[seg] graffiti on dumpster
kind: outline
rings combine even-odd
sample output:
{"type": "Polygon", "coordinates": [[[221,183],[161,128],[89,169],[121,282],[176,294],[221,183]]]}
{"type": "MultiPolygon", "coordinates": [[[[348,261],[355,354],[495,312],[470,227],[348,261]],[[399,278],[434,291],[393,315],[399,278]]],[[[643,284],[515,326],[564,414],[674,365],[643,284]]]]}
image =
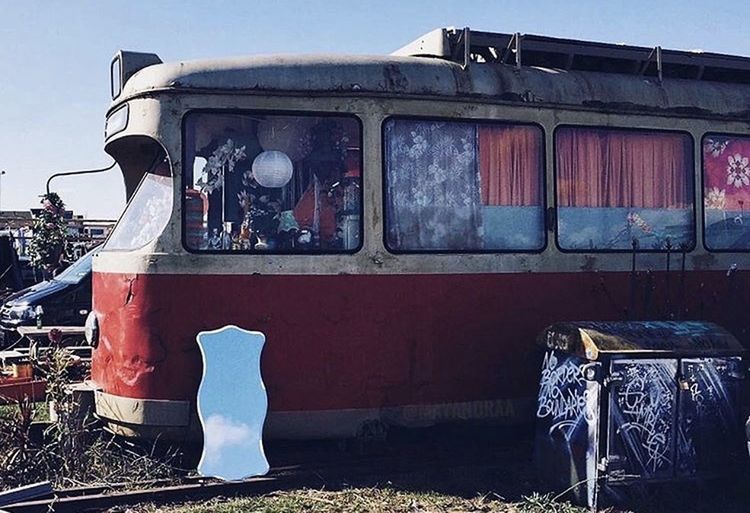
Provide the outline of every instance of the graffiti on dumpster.
{"type": "Polygon", "coordinates": [[[573,430],[586,416],[588,393],[585,380],[582,373],[582,361],[578,358],[567,356],[558,356],[552,351],[548,351],[545,355],[542,369],[536,417],[550,420],[549,435],[559,430],[569,439],[573,430]]]}
{"type": "Polygon", "coordinates": [[[654,360],[652,361],[639,361],[617,362],[613,366],[622,378],[620,383],[614,387],[611,404],[614,421],[612,426],[615,431],[612,441],[617,441],[632,466],[631,471],[635,474],[657,475],[663,472],[671,472],[673,461],[674,421],[676,360],[654,360]]]}
{"type": "Polygon", "coordinates": [[[628,485],[653,483],[685,478],[710,478],[730,475],[746,454],[740,412],[747,364],[740,355],[728,352],[742,350],[736,340],[722,328],[707,323],[656,322],[600,323],[580,322],[549,328],[562,336],[539,336],[547,348],[542,366],[536,416],[535,464],[542,479],[557,491],[570,491],[576,500],[595,509],[601,499],[617,501],[627,496],[628,485]],[[582,357],[584,341],[602,350],[593,357],[582,357]]]}
{"type": "Polygon", "coordinates": [[[738,458],[742,449],[742,439],[740,413],[736,407],[739,390],[739,378],[743,375],[741,358],[737,357],[727,358],[700,358],[682,359],[681,364],[681,399],[679,405],[677,446],[678,464],[678,473],[690,476],[700,473],[712,472],[738,458]]]}

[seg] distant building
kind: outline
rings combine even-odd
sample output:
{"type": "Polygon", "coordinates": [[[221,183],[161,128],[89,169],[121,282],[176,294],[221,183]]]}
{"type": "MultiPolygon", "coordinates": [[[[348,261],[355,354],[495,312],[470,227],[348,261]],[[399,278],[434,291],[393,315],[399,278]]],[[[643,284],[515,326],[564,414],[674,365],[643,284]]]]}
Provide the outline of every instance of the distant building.
{"type": "MultiPolygon", "coordinates": [[[[73,252],[79,257],[88,248],[104,241],[114,226],[116,220],[92,219],[86,219],[83,215],[77,214],[70,210],[66,210],[63,215],[67,222],[68,243],[72,245],[73,252]]],[[[39,214],[42,209],[36,208],[26,211],[0,211],[0,233],[8,233],[14,238],[16,249],[20,256],[26,255],[29,241],[33,235],[33,226],[34,216],[39,214]]]]}
{"type": "Polygon", "coordinates": [[[0,228],[5,229],[14,229],[31,227],[33,223],[33,216],[32,211],[0,211],[0,228]]]}
{"type": "Polygon", "coordinates": [[[16,251],[22,256],[26,254],[28,244],[33,232],[32,228],[33,224],[33,215],[31,211],[0,211],[0,233],[11,235],[15,242],[16,251]]]}

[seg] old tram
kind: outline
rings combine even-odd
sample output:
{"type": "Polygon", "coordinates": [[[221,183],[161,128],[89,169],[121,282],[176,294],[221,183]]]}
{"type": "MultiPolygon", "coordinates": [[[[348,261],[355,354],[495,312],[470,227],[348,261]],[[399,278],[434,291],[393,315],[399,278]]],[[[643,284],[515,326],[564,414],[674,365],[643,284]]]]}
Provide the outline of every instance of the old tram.
{"type": "Polygon", "coordinates": [[[269,396],[268,438],[349,437],[389,425],[421,426],[452,421],[518,422],[533,418],[539,363],[534,337],[548,324],[565,320],[702,319],[723,324],[745,344],[750,236],[750,110],[750,60],[738,57],[440,28],[389,56],[275,56],[164,63],[155,55],[120,52],[112,62],[112,104],[107,116],[105,149],[117,160],[125,179],[129,205],[94,264],[94,306],[89,321],[97,413],[119,432],[140,437],[195,429],[194,400],[202,369],[195,334],[229,324],[263,332],[267,338],[262,365],[269,396]]]}

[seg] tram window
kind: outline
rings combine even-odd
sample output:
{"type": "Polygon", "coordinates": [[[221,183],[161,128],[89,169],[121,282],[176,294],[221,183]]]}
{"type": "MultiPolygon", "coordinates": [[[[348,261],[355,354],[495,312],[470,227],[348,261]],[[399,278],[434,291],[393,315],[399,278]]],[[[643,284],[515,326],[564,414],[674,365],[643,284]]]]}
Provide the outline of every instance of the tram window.
{"type": "Polygon", "coordinates": [[[694,247],[693,171],[692,140],[689,135],[675,132],[563,127],[557,130],[555,138],[556,159],[558,242],[561,249],[577,251],[632,251],[634,243],[639,251],[665,251],[670,247],[676,250],[694,247]]]}
{"type": "Polygon", "coordinates": [[[703,139],[703,189],[704,211],[704,239],[706,247],[710,250],[723,251],[743,251],[750,250],[750,216],[744,212],[750,208],[750,137],[742,137],[714,134],[708,134],[703,139]]]}
{"type": "Polygon", "coordinates": [[[361,129],[358,120],[351,116],[283,115],[259,113],[192,113],[185,120],[184,215],[184,244],[188,250],[217,252],[314,253],[353,252],[361,246],[361,129]]]}
{"type": "Polygon", "coordinates": [[[391,118],[384,124],[385,162],[386,243],[390,250],[398,252],[453,252],[539,251],[545,246],[543,191],[543,139],[541,129],[535,126],[492,123],[456,122],[391,118]]]}
{"type": "Polygon", "coordinates": [[[173,184],[168,161],[164,159],[147,172],[144,176],[111,234],[103,246],[103,250],[132,250],[140,248],[152,241],[163,232],[169,221],[172,212],[173,192],[173,184]]]}

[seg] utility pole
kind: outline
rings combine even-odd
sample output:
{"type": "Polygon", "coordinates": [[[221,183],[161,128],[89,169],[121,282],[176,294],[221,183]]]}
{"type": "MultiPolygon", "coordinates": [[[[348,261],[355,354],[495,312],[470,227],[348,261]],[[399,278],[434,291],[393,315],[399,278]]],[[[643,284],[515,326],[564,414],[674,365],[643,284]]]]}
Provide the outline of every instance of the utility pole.
{"type": "Polygon", "coordinates": [[[2,212],[1,203],[2,205],[2,176],[6,174],[6,172],[7,171],[4,170],[0,171],[0,212],[2,212]]]}

